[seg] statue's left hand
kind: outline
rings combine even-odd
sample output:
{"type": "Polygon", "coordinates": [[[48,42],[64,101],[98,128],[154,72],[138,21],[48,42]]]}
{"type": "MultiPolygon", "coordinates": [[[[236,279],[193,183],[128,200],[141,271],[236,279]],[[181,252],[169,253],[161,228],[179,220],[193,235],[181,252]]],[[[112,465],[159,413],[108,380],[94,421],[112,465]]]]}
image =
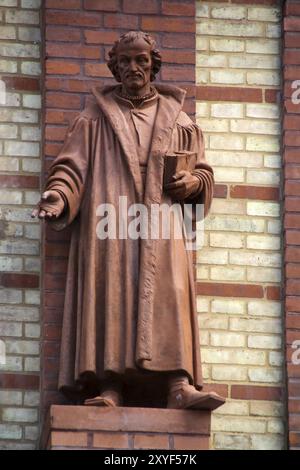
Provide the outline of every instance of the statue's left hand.
{"type": "Polygon", "coordinates": [[[185,199],[192,195],[192,194],[197,192],[200,183],[198,178],[186,170],[181,170],[173,176],[174,182],[169,183],[164,186],[164,188],[169,195],[174,199],[180,201],[185,199]]]}

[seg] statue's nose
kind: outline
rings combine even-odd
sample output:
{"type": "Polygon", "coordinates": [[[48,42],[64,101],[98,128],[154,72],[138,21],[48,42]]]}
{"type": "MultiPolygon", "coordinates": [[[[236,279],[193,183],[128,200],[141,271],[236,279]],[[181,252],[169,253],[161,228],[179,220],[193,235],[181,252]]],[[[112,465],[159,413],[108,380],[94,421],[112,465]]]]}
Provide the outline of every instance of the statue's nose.
{"type": "Polygon", "coordinates": [[[129,67],[131,71],[133,71],[137,70],[137,66],[136,61],[132,60],[133,61],[130,61],[129,67]]]}

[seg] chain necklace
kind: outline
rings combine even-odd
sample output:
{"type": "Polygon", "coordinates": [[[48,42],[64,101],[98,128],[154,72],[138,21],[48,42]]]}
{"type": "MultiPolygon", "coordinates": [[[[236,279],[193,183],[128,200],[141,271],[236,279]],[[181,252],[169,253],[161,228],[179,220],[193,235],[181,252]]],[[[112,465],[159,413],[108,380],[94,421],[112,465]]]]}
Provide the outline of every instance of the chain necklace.
{"type": "Polygon", "coordinates": [[[155,88],[152,88],[150,92],[150,93],[147,94],[143,96],[134,96],[128,95],[122,92],[122,90],[120,90],[119,94],[121,97],[130,101],[143,101],[152,97],[156,94],[156,92],[155,88]]]}

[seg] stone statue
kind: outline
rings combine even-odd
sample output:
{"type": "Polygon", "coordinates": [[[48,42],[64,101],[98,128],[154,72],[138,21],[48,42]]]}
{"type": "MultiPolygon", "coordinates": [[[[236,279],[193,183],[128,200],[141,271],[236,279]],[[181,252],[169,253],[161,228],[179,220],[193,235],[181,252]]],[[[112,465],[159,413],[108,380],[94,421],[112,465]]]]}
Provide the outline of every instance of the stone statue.
{"type": "Polygon", "coordinates": [[[72,231],[65,296],[59,377],[59,388],[66,396],[94,406],[120,406],[123,402],[123,388],[137,377],[143,380],[159,376],[166,386],[166,407],[172,408],[214,409],[224,403],[224,399],[213,392],[202,392],[202,381],[193,273],[192,253],[185,248],[184,239],[114,237],[98,238],[99,205],[107,204],[119,209],[120,196],[126,197],[127,205],[142,204],[148,209],[153,204],[171,206],[174,202],[204,205],[204,216],[208,212],[212,199],[214,178],[212,169],[205,161],[202,131],[182,110],[185,90],[169,85],[151,85],[161,65],[161,56],[153,39],[146,33],[132,31],[121,36],[110,51],[108,66],[119,84],[93,89],[93,95],[70,127],[63,148],[51,166],[42,197],[32,216],[44,219],[56,230],[61,230],[72,224],[72,231]],[[196,163],[193,170],[182,170],[176,173],[170,183],[163,184],[165,154],[172,152],[196,152],[196,163]]]}

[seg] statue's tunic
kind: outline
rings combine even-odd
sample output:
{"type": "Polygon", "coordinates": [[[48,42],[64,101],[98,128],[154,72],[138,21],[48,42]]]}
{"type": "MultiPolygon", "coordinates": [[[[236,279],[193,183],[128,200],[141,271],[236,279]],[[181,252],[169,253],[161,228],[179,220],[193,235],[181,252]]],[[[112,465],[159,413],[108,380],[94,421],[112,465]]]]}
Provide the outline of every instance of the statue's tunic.
{"type": "Polygon", "coordinates": [[[153,204],[173,204],[172,198],[163,189],[163,156],[169,151],[194,150],[198,155],[195,173],[203,185],[203,190],[188,202],[205,204],[205,216],[210,208],[213,192],[213,171],[205,160],[202,132],[181,109],[186,92],[173,86],[159,85],[157,98],[138,112],[144,112],[145,116],[130,120],[126,114],[135,112],[116,99],[116,87],[97,88],[85,109],[75,120],[69,131],[65,144],[50,170],[45,189],[55,189],[62,192],[68,204],[66,212],[56,220],[47,222],[56,230],[60,230],[72,223],[72,232],[65,298],[61,348],[59,386],[70,385],[88,370],[101,378],[112,372],[122,375],[131,370],[164,371],[184,371],[195,386],[200,389],[202,382],[192,259],[192,252],[186,250],[184,239],[108,239],[102,240],[97,237],[96,228],[100,218],[96,208],[103,202],[119,206],[119,196],[126,196],[128,205],[141,202],[148,208],[153,204]],[[139,141],[139,126],[150,131],[139,141]],[[144,166],[147,170],[144,179],[141,170],[144,166]]]}

